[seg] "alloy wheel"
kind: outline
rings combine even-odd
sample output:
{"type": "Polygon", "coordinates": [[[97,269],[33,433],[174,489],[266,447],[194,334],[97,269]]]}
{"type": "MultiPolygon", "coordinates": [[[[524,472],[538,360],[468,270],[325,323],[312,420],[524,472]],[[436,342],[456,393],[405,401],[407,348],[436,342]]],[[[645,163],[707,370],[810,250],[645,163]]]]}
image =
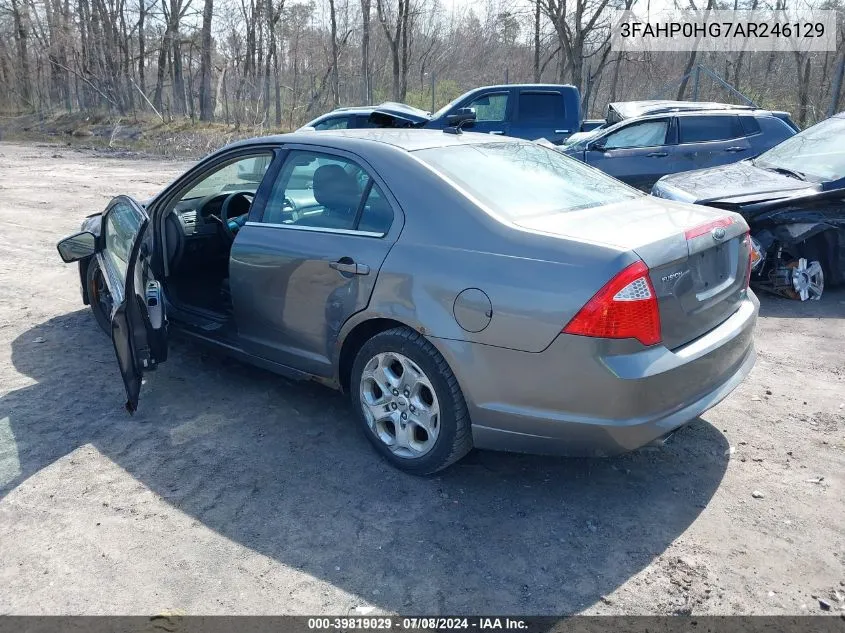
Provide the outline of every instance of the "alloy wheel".
{"type": "Polygon", "coordinates": [[[402,354],[395,352],[382,352],[370,359],[364,367],[359,385],[361,405],[369,427],[373,434],[397,456],[405,458],[416,458],[427,454],[435,445],[440,429],[440,408],[435,391],[430,380],[418,365],[402,354]]]}

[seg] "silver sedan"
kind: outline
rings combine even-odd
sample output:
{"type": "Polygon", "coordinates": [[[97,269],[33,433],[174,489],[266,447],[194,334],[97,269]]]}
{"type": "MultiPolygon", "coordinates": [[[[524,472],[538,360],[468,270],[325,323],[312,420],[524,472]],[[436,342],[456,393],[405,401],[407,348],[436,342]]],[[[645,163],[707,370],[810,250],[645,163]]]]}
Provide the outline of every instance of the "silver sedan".
{"type": "Polygon", "coordinates": [[[461,459],[472,447],[570,455],[612,455],[661,439],[726,397],[750,371],[755,359],[752,337],[759,304],[748,286],[750,248],[747,225],[738,214],[649,197],[553,149],[533,143],[451,130],[360,130],[271,136],[235,143],[206,158],[144,205],[121,195],[57,246],[64,261],[78,261],[83,300],[113,341],[131,413],[138,405],[142,376],[166,359],[168,334],[176,330],[261,367],[293,378],[317,380],[349,394],[357,421],[378,452],[397,467],[416,474],[433,473],[461,459]]]}

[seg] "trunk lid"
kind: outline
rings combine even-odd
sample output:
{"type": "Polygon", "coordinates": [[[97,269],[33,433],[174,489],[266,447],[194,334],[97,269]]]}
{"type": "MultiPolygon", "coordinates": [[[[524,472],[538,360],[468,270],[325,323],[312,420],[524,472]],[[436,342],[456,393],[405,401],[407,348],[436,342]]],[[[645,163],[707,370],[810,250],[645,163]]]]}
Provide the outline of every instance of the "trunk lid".
{"type": "Polygon", "coordinates": [[[743,300],[749,250],[744,238],[748,226],[739,214],[700,206],[643,197],[637,200],[596,208],[529,218],[515,221],[521,227],[552,235],[615,247],[621,250],[633,251],[649,268],[651,281],[657,296],[660,315],[663,344],[670,349],[679,347],[704,334],[720,324],[736,311],[743,300]]]}

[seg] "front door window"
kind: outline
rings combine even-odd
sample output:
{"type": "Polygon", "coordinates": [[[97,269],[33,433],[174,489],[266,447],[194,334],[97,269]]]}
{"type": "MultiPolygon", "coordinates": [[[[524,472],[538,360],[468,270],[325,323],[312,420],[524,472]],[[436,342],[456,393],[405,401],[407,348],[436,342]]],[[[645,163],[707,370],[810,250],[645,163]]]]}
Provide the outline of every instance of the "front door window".
{"type": "Polygon", "coordinates": [[[669,124],[668,120],[660,120],[656,121],[647,121],[630,125],[607,136],[604,145],[605,149],[625,149],[630,148],[653,147],[665,145],[669,124]]]}
{"type": "Polygon", "coordinates": [[[507,113],[508,97],[508,93],[487,94],[474,99],[467,107],[475,111],[476,117],[476,122],[505,122],[507,113]]]}

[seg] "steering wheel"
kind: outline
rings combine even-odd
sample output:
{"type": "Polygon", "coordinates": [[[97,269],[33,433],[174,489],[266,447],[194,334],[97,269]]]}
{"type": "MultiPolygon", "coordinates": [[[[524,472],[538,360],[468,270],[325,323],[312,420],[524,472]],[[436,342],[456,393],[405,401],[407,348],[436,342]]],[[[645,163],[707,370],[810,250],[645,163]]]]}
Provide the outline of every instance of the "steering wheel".
{"type": "Polygon", "coordinates": [[[220,213],[221,226],[223,234],[233,243],[235,239],[235,231],[229,226],[229,208],[233,201],[239,197],[243,197],[250,206],[254,198],[254,194],[247,192],[235,192],[226,196],[222,203],[220,213]]]}

